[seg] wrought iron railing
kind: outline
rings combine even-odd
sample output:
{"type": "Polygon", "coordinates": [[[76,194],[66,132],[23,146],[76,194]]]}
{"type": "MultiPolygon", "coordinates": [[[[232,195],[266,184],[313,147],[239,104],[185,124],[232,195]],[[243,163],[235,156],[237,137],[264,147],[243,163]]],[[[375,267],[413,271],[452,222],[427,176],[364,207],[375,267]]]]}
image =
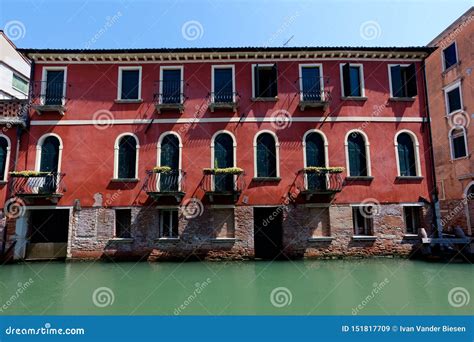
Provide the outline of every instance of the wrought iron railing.
{"type": "Polygon", "coordinates": [[[147,193],[162,193],[160,194],[170,193],[185,192],[185,177],[186,173],[182,170],[173,170],[169,172],[164,173],[158,173],[151,170],[146,170],[147,176],[145,183],[144,188],[147,193]]]}
{"type": "Polygon", "coordinates": [[[60,106],[65,104],[66,98],[65,96],[67,83],[63,82],[33,81],[32,96],[32,100],[37,104],[43,105],[60,106]]]}
{"type": "Polygon", "coordinates": [[[9,188],[12,195],[15,196],[44,196],[57,194],[61,194],[64,187],[63,183],[64,173],[51,172],[47,173],[42,173],[39,175],[10,175],[10,184],[9,188]]]}
{"type": "Polygon", "coordinates": [[[221,104],[236,103],[237,101],[238,94],[236,92],[232,92],[221,91],[217,92],[211,92],[210,97],[211,95],[211,102],[215,104],[221,104]]]}
{"type": "Polygon", "coordinates": [[[329,102],[331,98],[331,95],[327,85],[329,81],[329,79],[325,77],[321,77],[317,78],[313,77],[304,77],[300,79],[300,100],[303,102],[311,102],[315,103],[324,102],[329,102]]]}
{"type": "Polygon", "coordinates": [[[154,99],[155,103],[165,105],[182,104],[184,101],[184,84],[183,80],[176,81],[174,80],[171,81],[163,80],[161,81],[155,82],[155,88],[154,99]]]}
{"type": "Polygon", "coordinates": [[[323,170],[315,172],[303,169],[298,172],[296,183],[298,190],[302,192],[318,193],[322,193],[341,192],[343,184],[343,179],[340,172],[336,172],[328,170],[323,170]]]}
{"type": "Polygon", "coordinates": [[[244,172],[237,174],[215,174],[204,171],[203,181],[202,179],[201,187],[205,192],[210,193],[220,194],[233,193],[240,193],[245,187],[245,174],[244,172]]]}

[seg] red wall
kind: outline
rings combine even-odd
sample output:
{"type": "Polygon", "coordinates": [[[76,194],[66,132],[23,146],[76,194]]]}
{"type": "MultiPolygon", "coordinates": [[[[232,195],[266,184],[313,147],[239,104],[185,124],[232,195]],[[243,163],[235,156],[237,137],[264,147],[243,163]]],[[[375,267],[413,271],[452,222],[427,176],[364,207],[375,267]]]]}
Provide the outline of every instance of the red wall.
{"type": "MultiPolygon", "coordinates": [[[[248,196],[248,204],[279,204],[294,179],[297,171],[303,167],[302,137],[308,129],[318,128],[326,134],[329,144],[329,166],[346,166],[344,138],[349,130],[362,127],[369,138],[373,181],[364,185],[348,185],[335,197],[338,203],[359,202],[367,198],[375,198],[381,202],[416,202],[419,196],[429,199],[430,177],[428,145],[426,124],[417,123],[333,122],[320,123],[294,122],[285,129],[277,130],[269,123],[246,123],[194,123],[188,128],[183,124],[152,124],[146,133],[147,124],[118,124],[102,130],[92,125],[56,126],[30,126],[29,134],[23,134],[18,169],[35,169],[36,142],[44,133],[53,132],[59,134],[64,143],[61,171],[67,173],[64,179],[67,190],[59,205],[71,205],[76,198],[81,200],[81,206],[90,206],[94,203],[93,194],[101,192],[105,199],[121,188],[120,194],[111,205],[118,206],[144,203],[148,197],[141,189],[145,176],[145,170],[156,166],[157,142],[160,134],[169,130],[179,131],[183,142],[183,168],[187,173],[186,185],[187,197],[203,195],[197,186],[202,177],[202,169],[211,165],[210,139],[217,130],[227,129],[237,137],[237,165],[246,171],[247,187],[242,195],[248,196]],[[261,185],[250,182],[253,175],[253,140],[256,133],[263,129],[268,129],[276,132],[280,143],[280,164],[281,182],[270,185],[261,185]],[[397,172],[394,145],[394,135],[400,129],[409,129],[417,135],[420,146],[422,181],[399,185],[395,180],[397,172]],[[138,136],[140,144],[138,184],[122,184],[112,183],[114,159],[114,145],[116,137],[123,132],[133,132],[138,136]]],[[[142,66],[142,104],[116,104],[118,69],[118,64],[69,64],[67,72],[67,111],[64,117],[52,113],[39,116],[32,110],[31,120],[91,120],[94,113],[100,110],[110,110],[115,119],[138,119],[191,118],[195,116],[198,108],[205,104],[211,85],[211,65],[216,62],[173,64],[184,65],[185,90],[186,100],[184,113],[170,112],[159,114],[155,112],[153,102],[154,83],[159,79],[159,64],[135,64],[142,66]]],[[[339,64],[346,61],[313,61],[323,64],[323,75],[329,79],[332,101],[329,107],[330,117],[362,116],[393,117],[424,117],[423,85],[421,75],[418,80],[418,95],[414,102],[390,102],[387,61],[364,61],[365,94],[367,101],[342,101],[339,68],[339,64]]],[[[279,80],[278,84],[279,102],[251,102],[251,62],[223,63],[235,64],[236,80],[236,90],[241,95],[238,113],[227,111],[207,112],[197,115],[204,118],[243,117],[270,117],[275,110],[285,109],[294,117],[321,117],[325,113],[319,109],[299,110],[298,62],[278,62],[279,80]]],[[[40,81],[43,64],[36,64],[34,79],[40,81]]],[[[313,63],[305,60],[302,64],[313,63]]]]}

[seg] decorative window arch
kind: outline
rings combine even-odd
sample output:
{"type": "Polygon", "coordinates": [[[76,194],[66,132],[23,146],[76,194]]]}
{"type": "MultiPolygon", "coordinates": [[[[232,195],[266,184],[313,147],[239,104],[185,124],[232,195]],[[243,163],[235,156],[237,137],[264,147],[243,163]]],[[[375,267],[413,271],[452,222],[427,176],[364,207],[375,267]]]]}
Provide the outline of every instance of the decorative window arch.
{"type": "Polygon", "coordinates": [[[314,137],[318,135],[322,140],[323,148],[322,152],[323,156],[324,164],[323,166],[329,166],[328,153],[328,141],[326,135],[321,131],[317,129],[311,129],[306,132],[303,137],[302,143],[303,147],[304,166],[320,166],[318,165],[310,165],[308,164],[312,164],[310,158],[308,158],[308,152],[309,145],[308,147],[309,140],[313,140],[312,137],[314,137]]]}
{"type": "Polygon", "coordinates": [[[50,160],[51,163],[56,162],[57,166],[56,167],[58,174],[61,170],[62,158],[63,142],[59,135],[52,133],[48,133],[41,136],[37,143],[36,150],[36,154],[35,171],[42,171],[42,168],[46,168],[48,161],[44,157],[44,152],[43,147],[47,142],[52,143],[57,146],[57,156],[50,155],[51,159],[50,160]]]}
{"type": "Polygon", "coordinates": [[[230,137],[232,141],[232,157],[233,161],[231,167],[235,167],[237,163],[236,160],[236,151],[237,145],[235,136],[229,131],[225,130],[220,130],[216,132],[215,132],[211,139],[211,168],[218,167],[228,167],[226,166],[220,165],[216,165],[216,138],[220,137],[224,137],[224,135],[226,135],[230,137]]]}
{"type": "Polygon", "coordinates": [[[9,167],[10,156],[11,146],[11,142],[7,135],[0,134],[0,181],[6,181],[7,179],[9,167]]]}
{"type": "Polygon", "coordinates": [[[254,177],[263,177],[276,178],[280,177],[279,156],[279,143],[277,135],[273,132],[269,130],[262,130],[257,133],[254,138],[254,177]]]}
{"type": "Polygon", "coordinates": [[[449,136],[451,155],[451,160],[467,157],[469,153],[467,143],[467,134],[466,130],[464,126],[460,126],[454,127],[449,131],[449,136]]]}
{"type": "Polygon", "coordinates": [[[421,176],[421,168],[419,150],[419,143],[416,134],[409,130],[401,130],[396,133],[394,139],[395,153],[397,165],[397,176],[421,176]]]}
{"type": "Polygon", "coordinates": [[[347,176],[360,177],[371,176],[371,167],[370,148],[370,144],[367,136],[364,131],[359,130],[355,129],[348,132],[345,137],[346,160],[347,168],[347,176]]]}
{"type": "Polygon", "coordinates": [[[183,146],[181,138],[179,134],[173,131],[166,131],[160,135],[157,145],[157,165],[160,166],[164,166],[166,165],[162,165],[162,158],[161,154],[164,140],[167,136],[169,138],[170,135],[176,137],[178,145],[177,144],[179,156],[178,165],[178,169],[181,170],[182,168],[182,148],[183,146]]]}
{"type": "MultiPolygon", "coordinates": [[[[211,168],[221,168],[236,167],[236,140],[232,133],[222,129],[214,134],[211,141],[211,168]]],[[[216,191],[230,191],[235,190],[236,175],[212,175],[213,183],[213,189],[216,191]]]]}
{"type": "Polygon", "coordinates": [[[135,134],[127,132],[119,135],[116,139],[114,147],[114,179],[138,179],[139,146],[139,142],[138,138],[135,134]],[[133,154],[133,149],[135,150],[133,154]]]}

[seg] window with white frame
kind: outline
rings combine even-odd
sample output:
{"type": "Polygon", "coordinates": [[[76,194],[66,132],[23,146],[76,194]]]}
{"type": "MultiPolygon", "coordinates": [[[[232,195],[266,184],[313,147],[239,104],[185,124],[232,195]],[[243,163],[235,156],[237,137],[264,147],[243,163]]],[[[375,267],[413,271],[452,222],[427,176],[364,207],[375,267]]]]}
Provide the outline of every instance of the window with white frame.
{"type": "Polygon", "coordinates": [[[342,92],[342,97],[364,97],[364,87],[363,66],[360,64],[354,64],[346,63],[340,65],[341,70],[342,92]]]}
{"type": "Polygon", "coordinates": [[[416,70],[415,63],[408,65],[390,65],[389,70],[391,97],[394,98],[408,98],[413,97],[417,95],[416,70]]]}
{"type": "Polygon", "coordinates": [[[160,210],[159,219],[159,224],[160,230],[159,234],[160,238],[179,238],[178,223],[178,209],[164,209],[160,210]]]}
{"type": "Polygon", "coordinates": [[[442,51],[443,61],[443,67],[445,71],[454,65],[458,64],[457,49],[456,44],[454,41],[452,44],[447,47],[442,51]]]}
{"type": "Polygon", "coordinates": [[[127,100],[132,101],[141,99],[141,74],[142,72],[141,67],[119,67],[118,98],[120,100],[127,100]]]}
{"type": "Polygon", "coordinates": [[[179,104],[183,103],[184,96],[183,89],[183,68],[180,66],[169,66],[165,67],[162,67],[160,73],[160,84],[159,103],[164,104],[179,104]]]}
{"type": "Polygon", "coordinates": [[[451,157],[453,159],[463,158],[467,156],[467,148],[466,131],[464,127],[460,127],[456,128],[453,128],[450,132],[451,157]]]}
{"type": "Polygon", "coordinates": [[[303,101],[314,101],[318,102],[324,100],[322,91],[324,84],[322,74],[322,65],[307,65],[300,65],[300,99],[303,101]]]}
{"type": "Polygon", "coordinates": [[[20,76],[14,73],[13,72],[12,83],[12,88],[24,94],[28,94],[28,80],[27,80],[20,76]]]}
{"type": "Polygon", "coordinates": [[[374,208],[370,205],[361,205],[359,206],[353,206],[352,209],[354,236],[373,236],[373,214],[374,208]]]}
{"type": "Polygon", "coordinates": [[[264,65],[253,65],[253,98],[273,98],[277,97],[278,93],[277,84],[278,73],[276,64],[264,65]]]}
{"type": "Polygon", "coordinates": [[[57,106],[63,105],[65,101],[66,89],[66,67],[44,67],[43,72],[41,86],[41,94],[42,104],[46,105],[57,106]]]}
{"type": "Polygon", "coordinates": [[[218,66],[212,66],[212,102],[217,103],[228,103],[235,102],[235,86],[234,65],[220,65],[218,66]]]}
{"type": "Polygon", "coordinates": [[[445,91],[446,110],[448,115],[455,112],[462,110],[463,106],[461,91],[461,87],[460,83],[457,83],[453,85],[446,88],[445,91]]]}
{"type": "Polygon", "coordinates": [[[420,223],[421,211],[419,206],[404,206],[403,209],[405,226],[405,230],[407,234],[418,234],[418,230],[420,227],[420,223]]]}

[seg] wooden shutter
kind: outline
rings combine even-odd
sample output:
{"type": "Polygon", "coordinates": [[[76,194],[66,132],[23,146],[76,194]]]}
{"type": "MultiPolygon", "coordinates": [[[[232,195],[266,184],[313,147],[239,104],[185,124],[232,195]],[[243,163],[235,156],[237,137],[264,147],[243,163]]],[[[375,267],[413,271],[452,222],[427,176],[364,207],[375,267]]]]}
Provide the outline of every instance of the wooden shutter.
{"type": "Polygon", "coordinates": [[[390,69],[391,80],[392,94],[393,97],[402,97],[403,95],[402,79],[401,72],[401,67],[398,65],[394,66],[391,66],[390,69]]]}
{"type": "Polygon", "coordinates": [[[342,68],[343,74],[343,84],[344,96],[346,97],[351,96],[351,90],[350,71],[350,67],[349,63],[345,63],[342,68]]]}
{"type": "Polygon", "coordinates": [[[367,171],[365,147],[365,142],[361,135],[358,134],[354,137],[350,136],[348,140],[349,164],[350,172],[350,176],[367,176],[367,171]]]}
{"type": "Polygon", "coordinates": [[[41,156],[40,171],[51,172],[58,172],[59,150],[59,140],[55,137],[47,137],[44,141],[41,150],[41,156]]]}
{"type": "Polygon", "coordinates": [[[400,172],[400,176],[416,176],[415,153],[412,139],[408,134],[403,133],[398,136],[397,140],[398,146],[398,152],[400,172]]]}
{"type": "Polygon", "coordinates": [[[271,96],[277,96],[278,94],[278,75],[277,64],[275,63],[272,68],[272,79],[271,92],[271,96]]]}
{"type": "Polygon", "coordinates": [[[417,95],[416,71],[416,68],[414,63],[413,63],[408,66],[406,71],[407,73],[407,96],[409,97],[413,97],[417,95]]]}
{"type": "Polygon", "coordinates": [[[257,177],[276,177],[276,151],[275,140],[271,135],[267,133],[262,133],[257,139],[257,177]]]}
{"type": "Polygon", "coordinates": [[[253,71],[254,73],[254,84],[255,94],[253,94],[255,98],[261,97],[260,90],[259,73],[259,68],[258,64],[256,64],[253,71]]]}

